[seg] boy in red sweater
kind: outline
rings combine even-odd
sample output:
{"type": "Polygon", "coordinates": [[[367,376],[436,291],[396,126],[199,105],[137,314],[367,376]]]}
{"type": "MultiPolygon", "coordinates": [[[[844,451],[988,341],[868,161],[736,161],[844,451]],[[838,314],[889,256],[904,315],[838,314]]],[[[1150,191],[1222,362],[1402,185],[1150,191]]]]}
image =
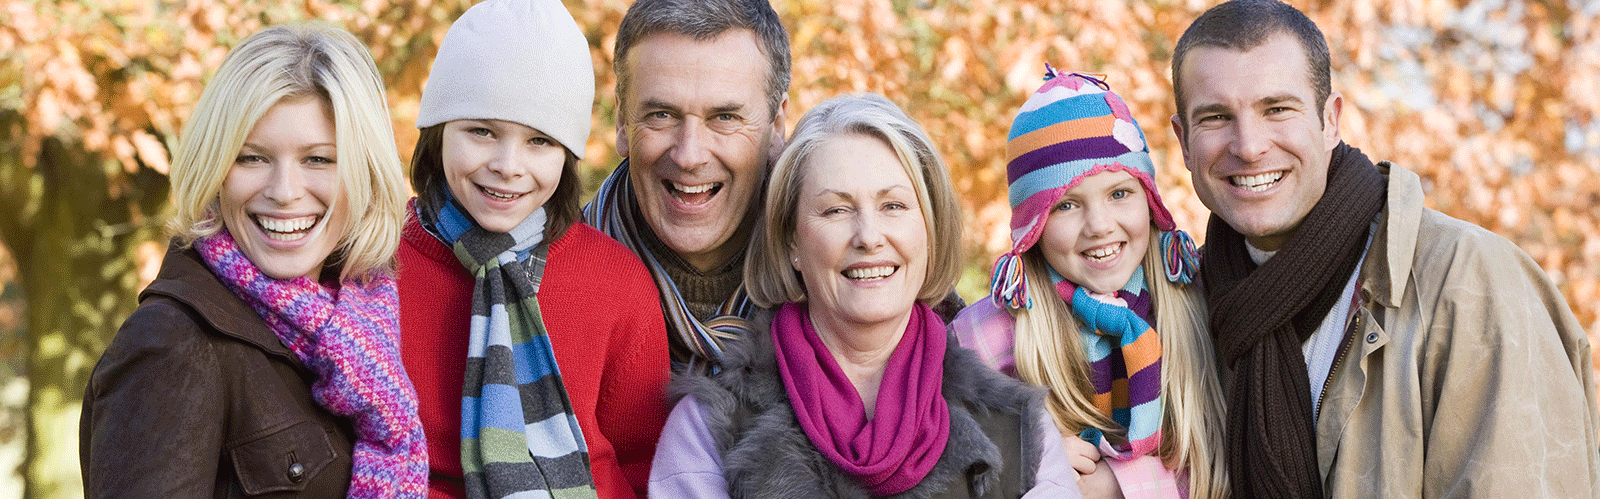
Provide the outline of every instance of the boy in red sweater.
{"type": "Polygon", "coordinates": [[[420,411],[429,445],[431,497],[499,497],[526,490],[626,499],[643,495],[654,447],[666,414],[662,390],[670,376],[666,335],[656,287],[634,253],[580,221],[576,167],[588,137],[594,85],[587,41],[559,0],[489,0],[468,10],[447,32],[423,95],[417,125],[422,130],[413,159],[412,184],[419,196],[411,202],[398,257],[404,361],[419,394],[420,411]]]}

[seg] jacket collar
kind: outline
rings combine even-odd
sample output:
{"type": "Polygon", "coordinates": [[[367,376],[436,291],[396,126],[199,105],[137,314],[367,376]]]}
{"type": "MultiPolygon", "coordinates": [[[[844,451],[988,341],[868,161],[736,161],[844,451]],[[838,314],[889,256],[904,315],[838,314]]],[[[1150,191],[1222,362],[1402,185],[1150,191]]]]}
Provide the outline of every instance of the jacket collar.
{"type": "Polygon", "coordinates": [[[194,248],[181,248],[175,243],[170,245],[157,278],[138,296],[141,302],[153,296],[164,296],[185,304],[192,309],[217,332],[253,345],[268,353],[280,355],[299,362],[292,353],[270,329],[261,317],[238,297],[211,272],[194,248]]]}
{"type": "Polygon", "coordinates": [[[1413,266],[1419,228],[1423,211],[1423,193],[1420,178],[1408,169],[1385,161],[1377,164],[1380,172],[1388,177],[1386,204],[1380,218],[1379,229],[1370,248],[1371,253],[1363,270],[1363,290],[1368,297],[1389,308],[1397,307],[1405,294],[1409,270],[1413,266]]]}

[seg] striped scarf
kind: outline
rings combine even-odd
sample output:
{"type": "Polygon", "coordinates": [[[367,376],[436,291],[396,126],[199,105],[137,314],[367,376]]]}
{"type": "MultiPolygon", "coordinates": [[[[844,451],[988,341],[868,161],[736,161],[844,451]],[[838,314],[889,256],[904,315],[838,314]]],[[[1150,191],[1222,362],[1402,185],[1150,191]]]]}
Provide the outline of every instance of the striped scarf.
{"type": "Polygon", "coordinates": [[[709,320],[701,321],[690,311],[688,304],[663,266],[649,249],[645,238],[654,236],[639,212],[629,177],[629,163],[625,159],[602,184],[593,201],[584,208],[585,219],[592,226],[623,244],[639,256],[649,270],[661,295],[661,305],[670,335],[670,347],[675,371],[706,369],[711,372],[717,371],[724,362],[723,342],[754,334],[755,327],[749,320],[756,308],[750,300],[743,284],[717,309],[709,320]]]}
{"type": "Polygon", "coordinates": [[[282,281],[266,276],[241,252],[230,232],[225,227],[216,234],[196,240],[194,246],[206,264],[230,290],[255,311],[282,342],[317,378],[312,387],[313,400],[331,413],[351,419],[357,438],[352,450],[352,474],[347,498],[421,498],[427,496],[427,454],[416,394],[403,367],[399,347],[398,298],[393,275],[378,275],[366,281],[342,280],[337,289],[329,289],[307,276],[282,281]]]}
{"type": "Polygon", "coordinates": [[[441,189],[419,200],[419,214],[426,228],[447,245],[475,278],[470,337],[462,406],[461,458],[467,494],[470,498],[541,497],[568,498],[596,498],[587,449],[542,319],[537,298],[549,246],[543,240],[547,216],[541,207],[506,234],[481,229],[447,191],[441,189]],[[529,490],[546,493],[528,495],[529,490]]]}
{"type": "Polygon", "coordinates": [[[1089,364],[1090,377],[1095,393],[1092,399],[1096,408],[1128,431],[1116,438],[1097,428],[1085,429],[1079,437],[1096,444],[1107,457],[1125,461],[1154,453],[1161,446],[1163,411],[1160,379],[1161,365],[1161,347],[1158,334],[1141,315],[1148,316],[1150,302],[1142,267],[1137,268],[1128,285],[1115,294],[1129,305],[1122,306],[1091,297],[1086,289],[1074,285],[1051,269],[1050,273],[1059,295],[1068,302],[1082,326],[1079,332],[1089,364]]]}

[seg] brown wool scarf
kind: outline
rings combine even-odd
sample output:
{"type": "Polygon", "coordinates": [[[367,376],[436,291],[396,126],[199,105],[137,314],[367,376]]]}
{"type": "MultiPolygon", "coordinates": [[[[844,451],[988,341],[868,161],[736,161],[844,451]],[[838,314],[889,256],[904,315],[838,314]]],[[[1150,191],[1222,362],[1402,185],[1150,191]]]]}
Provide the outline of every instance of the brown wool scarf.
{"type": "Polygon", "coordinates": [[[1301,348],[1339,297],[1344,284],[1361,259],[1370,225],[1384,205],[1386,181],[1368,158],[1357,149],[1340,142],[1332,154],[1326,191],[1291,237],[1270,260],[1258,268],[1249,257],[1244,237],[1214,214],[1210,217],[1201,269],[1211,314],[1210,325],[1219,357],[1219,365],[1235,372],[1232,384],[1224,389],[1227,401],[1226,456],[1235,498],[1323,498],[1307,369],[1301,348]]]}

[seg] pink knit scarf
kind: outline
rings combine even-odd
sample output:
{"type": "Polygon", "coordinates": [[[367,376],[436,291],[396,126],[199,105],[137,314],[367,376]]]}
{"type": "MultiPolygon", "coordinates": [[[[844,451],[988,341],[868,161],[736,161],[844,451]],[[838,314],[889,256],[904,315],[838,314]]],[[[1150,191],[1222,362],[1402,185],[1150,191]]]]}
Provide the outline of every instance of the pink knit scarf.
{"type": "Polygon", "coordinates": [[[353,467],[347,498],[426,497],[427,457],[416,392],[403,368],[400,355],[397,294],[393,276],[380,275],[365,282],[345,280],[334,291],[305,276],[283,281],[266,276],[241,252],[230,233],[225,228],[214,235],[196,240],[194,246],[212,271],[239,297],[260,315],[277,337],[318,377],[311,387],[315,401],[330,412],[352,419],[357,436],[352,453],[353,467]]]}
{"type": "Polygon", "coordinates": [[[926,304],[915,304],[905,333],[886,363],[872,420],[866,418],[862,399],[813,328],[805,304],[787,303],[778,310],[771,327],[780,373],[799,423],[814,446],[842,471],[858,480],[875,496],[898,494],[916,486],[938,462],[947,442],[950,430],[949,407],[942,394],[943,364],[947,346],[947,333],[942,321],[926,304]]]}

